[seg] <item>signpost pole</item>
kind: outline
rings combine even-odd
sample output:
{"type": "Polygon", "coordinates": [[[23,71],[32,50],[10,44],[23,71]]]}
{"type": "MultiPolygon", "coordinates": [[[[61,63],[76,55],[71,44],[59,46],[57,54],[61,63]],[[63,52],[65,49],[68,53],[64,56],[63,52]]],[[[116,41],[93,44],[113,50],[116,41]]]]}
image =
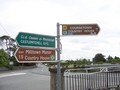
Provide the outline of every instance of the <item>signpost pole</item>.
{"type": "Polygon", "coordinates": [[[57,23],[57,62],[58,60],[57,69],[57,90],[61,90],[61,77],[60,64],[60,25],[61,24],[57,23]]]}

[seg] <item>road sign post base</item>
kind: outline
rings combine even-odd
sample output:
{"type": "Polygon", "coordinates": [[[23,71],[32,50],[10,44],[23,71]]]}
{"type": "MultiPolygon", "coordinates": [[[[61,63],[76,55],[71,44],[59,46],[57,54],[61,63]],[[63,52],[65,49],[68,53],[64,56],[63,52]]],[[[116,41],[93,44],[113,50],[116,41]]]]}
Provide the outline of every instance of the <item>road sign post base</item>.
{"type": "MultiPolygon", "coordinates": [[[[57,68],[55,66],[51,66],[49,69],[50,73],[50,90],[57,90],[57,68]]],[[[61,67],[61,82],[62,80],[61,85],[61,90],[64,90],[64,76],[65,68],[61,67]]]]}

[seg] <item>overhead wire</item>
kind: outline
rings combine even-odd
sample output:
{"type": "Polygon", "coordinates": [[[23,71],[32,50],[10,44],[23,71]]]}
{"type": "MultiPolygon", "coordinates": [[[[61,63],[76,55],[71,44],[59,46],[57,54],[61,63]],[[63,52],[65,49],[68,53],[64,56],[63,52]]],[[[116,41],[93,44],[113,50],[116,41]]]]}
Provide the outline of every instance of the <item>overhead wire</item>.
{"type": "Polygon", "coordinates": [[[8,32],[6,30],[2,24],[0,24],[1,28],[5,31],[6,34],[10,36],[8,32]]]}

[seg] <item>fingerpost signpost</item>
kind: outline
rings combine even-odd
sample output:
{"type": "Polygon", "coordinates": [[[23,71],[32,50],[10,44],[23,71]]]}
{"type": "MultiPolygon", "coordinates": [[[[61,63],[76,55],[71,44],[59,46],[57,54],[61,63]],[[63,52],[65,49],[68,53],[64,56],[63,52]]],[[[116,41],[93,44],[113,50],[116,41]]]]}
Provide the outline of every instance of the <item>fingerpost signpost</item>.
{"type": "Polygon", "coordinates": [[[58,52],[57,50],[57,55],[58,59],[57,57],[58,62],[57,69],[57,83],[58,87],[57,85],[57,90],[61,90],[61,78],[60,73],[61,75],[60,66],[60,24],[62,27],[62,34],[63,36],[76,35],[97,35],[99,33],[100,29],[98,25],[96,24],[61,24],[57,23],[57,46],[58,52]]]}
{"type": "Polygon", "coordinates": [[[100,29],[98,25],[96,24],[63,24],[62,27],[62,35],[97,35],[99,33],[100,29]]]}
{"type": "Polygon", "coordinates": [[[42,35],[30,33],[23,32],[19,32],[19,33],[16,38],[16,41],[19,47],[16,51],[15,53],[15,57],[19,63],[28,63],[35,62],[33,63],[38,62],[54,62],[56,59],[56,55],[55,51],[56,53],[55,42],[55,36],[42,35]]]}
{"type": "Polygon", "coordinates": [[[24,63],[25,61],[25,63],[29,62],[27,63],[34,62],[45,62],[54,61],[55,59],[55,50],[47,49],[45,49],[33,48],[21,47],[20,48],[19,47],[15,53],[15,56],[17,60],[17,61],[21,63],[21,62],[24,63]]]}
{"type": "Polygon", "coordinates": [[[18,46],[33,47],[45,47],[48,48],[46,47],[51,48],[55,48],[55,36],[42,35],[30,33],[20,32],[19,33],[16,38],[16,43],[17,41],[18,46]]]}
{"type": "Polygon", "coordinates": [[[57,23],[57,35],[56,37],[54,36],[45,35],[41,35],[29,33],[21,32],[17,35],[16,40],[19,47],[16,51],[15,54],[15,56],[18,62],[22,63],[37,62],[54,62],[57,58],[57,85],[56,83],[57,90],[61,90],[61,78],[60,61],[60,54],[61,50],[60,45],[61,44],[60,39],[60,26],[62,26],[62,36],[77,35],[97,35],[99,33],[100,29],[98,25],[96,24],[61,24],[57,23]],[[56,46],[55,43],[57,37],[57,48],[54,47],[56,46]],[[57,52],[57,57],[56,54],[56,50],[57,52]]]}

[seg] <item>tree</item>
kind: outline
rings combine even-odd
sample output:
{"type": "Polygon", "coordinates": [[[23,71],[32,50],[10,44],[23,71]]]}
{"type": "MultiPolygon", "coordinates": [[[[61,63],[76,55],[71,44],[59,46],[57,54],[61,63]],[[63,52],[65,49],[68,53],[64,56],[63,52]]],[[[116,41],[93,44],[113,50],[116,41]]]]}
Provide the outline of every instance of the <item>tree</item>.
{"type": "Polygon", "coordinates": [[[120,63],[120,58],[116,56],[112,59],[111,63],[112,63],[116,64],[114,63],[120,63]]]}
{"type": "Polygon", "coordinates": [[[93,63],[94,63],[106,62],[105,56],[100,53],[98,53],[98,55],[97,53],[93,59],[93,63]]]}
{"type": "Polygon", "coordinates": [[[113,57],[109,55],[107,58],[107,60],[110,64],[113,59],[113,57]]]}
{"type": "Polygon", "coordinates": [[[0,49],[0,65],[1,67],[8,66],[9,62],[8,58],[9,60],[9,58],[7,53],[2,49],[0,49]]]}
{"type": "Polygon", "coordinates": [[[0,39],[0,45],[2,46],[6,46],[4,47],[3,47],[8,54],[11,55],[12,53],[12,57],[14,52],[15,52],[16,48],[16,43],[14,39],[9,36],[3,35],[5,36],[1,36],[0,39]]]}
{"type": "Polygon", "coordinates": [[[114,59],[110,62],[115,64],[116,63],[120,63],[120,59],[114,59]]]}
{"type": "Polygon", "coordinates": [[[17,63],[15,58],[12,57],[14,57],[14,53],[16,50],[16,45],[17,47],[15,39],[11,38],[10,36],[4,35],[0,37],[0,45],[4,50],[8,56],[8,62],[11,63],[9,62],[14,62],[15,65],[18,65],[18,63],[17,63]]]}
{"type": "Polygon", "coordinates": [[[8,48],[10,38],[10,36],[9,36],[3,35],[5,36],[1,36],[0,39],[2,45],[4,45],[5,43],[7,50],[8,48]]]}
{"type": "Polygon", "coordinates": [[[119,57],[115,56],[114,59],[120,59],[119,57]]]}

